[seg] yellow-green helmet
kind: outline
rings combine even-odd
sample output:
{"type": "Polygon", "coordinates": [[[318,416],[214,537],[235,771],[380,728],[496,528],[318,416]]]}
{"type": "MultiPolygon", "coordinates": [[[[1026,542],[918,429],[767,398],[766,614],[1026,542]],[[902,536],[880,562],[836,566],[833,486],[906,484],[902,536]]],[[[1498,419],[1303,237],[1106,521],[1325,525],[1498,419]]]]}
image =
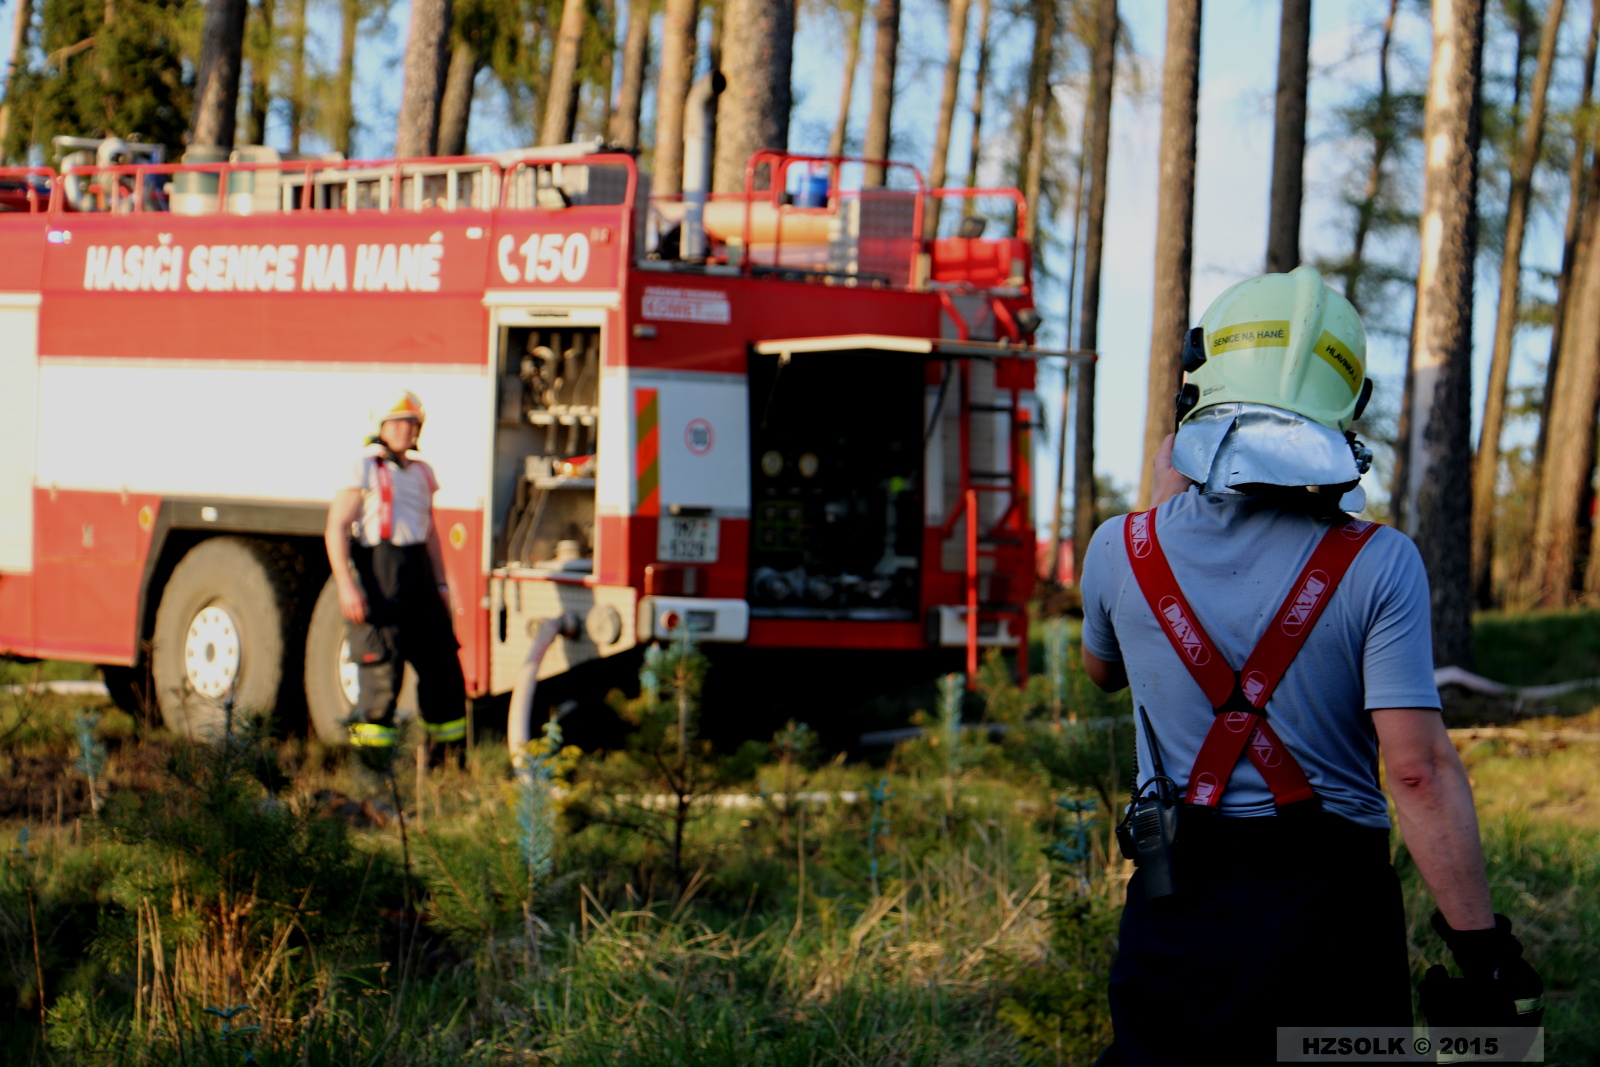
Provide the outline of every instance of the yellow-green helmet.
{"type": "Polygon", "coordinates": [[[1213,300],[1184,355],[1194,405],[1183,421],[1208,408],[1223,403],[1261,404],[1293,412],[1337,431],[1347,431],[1371,389],[1366,384],[1366,335],[1357,312],[1345,297],[1327,287],[1314,269],[1302,266],[1286,274],[1266,274],[1236,283],[1213,300]]]}

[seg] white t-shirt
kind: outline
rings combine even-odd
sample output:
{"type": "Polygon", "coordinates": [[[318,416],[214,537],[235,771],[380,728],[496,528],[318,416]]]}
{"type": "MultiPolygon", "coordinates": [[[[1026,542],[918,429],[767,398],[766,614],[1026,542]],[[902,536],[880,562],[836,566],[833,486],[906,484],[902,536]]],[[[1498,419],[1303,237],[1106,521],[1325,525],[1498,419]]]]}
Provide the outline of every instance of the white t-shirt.
{"type": "MultiPolygon", "coordinates": [[[[1433,671],[1428,585],[1420,555],[1409,537],[1384,527],[1362,549],[1268,703],[1266,716],[1328,810],[1365,826],[1388,827],[1387,804],[1378,784],[1376,738],[1368,711],[1376,709],[1440,707],[1433,671]]],[[[1248,657],[1328,526],[1325,521],[1281,510],[1258,497],[1199,493],[1191,489],[1159,507],[1155,520],[1161,546],[1189,603],[1229,666],[1236,670],[1248,657]]],[[[1207,699],[1175,652],[1134,579],[1123,540],[1124,517],[1107,521],[1095,534],[1087,551],[1081,584],[1084,611],[1083,644],[1097,658],[1126,665],[1135,705],[1147,709],[1167,773],[1182,791],[1214,713],[1207,699]]],[[[1264,816],[1275,811],[1271,793],[1249,759],[1239,760],[1218,810],[1229,816],[1264,816]]],[[[1139,777],[1148,777],[1154,764],[1141,728],[1136,728],[1139,777]]]]}
{"type": "Polygon", "coordinates": [[[369,547],[381,543],[382,509],[379,474],[380,463],[386,469],[391,483],[392,503],[391,536],[387,539],[396,546],[404,546],[427,543],[431,529],[432,498],[439,485],[430,465],[411,452],[404,468],[384,458],[385,451],[381,445],[374,445],[354,463],[347,487],[362,491],[361,516],[355,525],[358,542],[369,547]]]}

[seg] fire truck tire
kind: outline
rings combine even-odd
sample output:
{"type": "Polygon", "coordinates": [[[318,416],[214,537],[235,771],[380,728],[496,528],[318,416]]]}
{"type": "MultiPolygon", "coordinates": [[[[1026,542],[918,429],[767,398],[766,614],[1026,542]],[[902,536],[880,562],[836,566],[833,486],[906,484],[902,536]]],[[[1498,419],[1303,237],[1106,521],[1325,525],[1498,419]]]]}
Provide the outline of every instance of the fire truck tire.
{"type": "Polygon", "coordinates": [[[353,664],[349,662],[346,641],[346,624],[341,612],[335,580],[331,576],[325,583],[313,609],[305,648],[305,684],[308,714],[314,735],[324,744],[342,746],[348,743],[348,722],[354,706],[352,698],[359,684],[353,664]]]}
{"type": "Polygon", "coordinates": [[[166,585],[157,611],[152,648],[152,675],[163,719],[173,733],[191,737],[216,737],[222,732],[229,698],[236,713],[276,713],[284,689],[289,631],[293,627],[292,582],[282,572],[281,561],[271,545],[234,537],[217,537],[200,542],[179,561],[166,585]]]}

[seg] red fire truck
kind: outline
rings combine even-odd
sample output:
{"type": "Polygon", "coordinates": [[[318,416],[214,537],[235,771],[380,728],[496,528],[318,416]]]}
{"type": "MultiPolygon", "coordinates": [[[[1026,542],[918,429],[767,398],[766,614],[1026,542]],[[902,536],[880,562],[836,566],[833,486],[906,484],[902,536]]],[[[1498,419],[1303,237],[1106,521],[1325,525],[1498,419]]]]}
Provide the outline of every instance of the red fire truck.
{"type": "Polygon", "coordinates": [[[146,676],[169,726],[190,731],[216,723],[222,703],[266,709],[303,702],[317,735],[337,743],[357,684],[322,543],[327,503],[356,458],[377,399],[402,387],[417,391],[429,409],[421,446],[439,476],[437,503],[468,690],[476,696],[508,691],[541,619],[576,612],[586,625],[551,651],[540,671],[547,677],[688,628],[703,640],[770,649],[923,649],[1017,645],[1033,583],[1027,417],[1036,358],[1029,247],[966,222],[960,236],[924,240],[924,213],[977,195],[1023,201],[1013,190],[927,190],[909,167],[886,188],[851,188],[847,161],[764,153],[751,160],[744,195],[651,198],[632,157],[582,145],[471,158],[368,161],[281,159],[266,149],[238,150],[224,163],[168,165],[120,142],[72,142],[62,167],[0,170],[0,653],[98,662],[123,696],[146,676]]]}

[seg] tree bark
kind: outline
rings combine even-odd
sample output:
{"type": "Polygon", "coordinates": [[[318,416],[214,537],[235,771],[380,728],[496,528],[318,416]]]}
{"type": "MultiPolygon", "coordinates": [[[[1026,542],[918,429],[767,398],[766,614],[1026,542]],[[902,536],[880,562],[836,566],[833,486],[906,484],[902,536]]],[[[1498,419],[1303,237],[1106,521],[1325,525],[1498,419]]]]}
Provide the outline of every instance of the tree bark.
{"type": "Polygon", "coordinates": [[[571,141],[574,133],[579,93],[577,70],[586,13],[584,0],[564,0],[551,71],[539,141],[541,145],[565,144],[571,141]]]}
{"type": "MultiPolygon", "coordinates": [[[[1574,124],[1575,136],[1569,168],[1569,201],[1565,223],[1562,266],[1557,278],[1557,298],[1555,303],[1550,353],[1547,363],[1545,387],[1541,401],[1539,428],[1535,451],[1535,479],[1539,479],[1545,459],[1552,398],[1559,362],[1567,299],[1576,257],[1576,248],[1581,216],[1586,208],[1585,197],[1589,153],[1591,148],[1588,123],[1580,121],[1574,124]]],[[[1600,44],[1600,0],[1593,0],[1591,7],[1591,23],[1586,47],[1578,116],[1587,113],[1591,101],[1597,61],[1597,48],[1600,44]]]]}
{"type": "Polygon", "coordinates": [[[257,9],[260,47],[255,50],[250,59],[251,69],[248,112],[244,144],[266,144],[266,127],[271,97],[272,60],[275,49],[275,0],[260,0],[257,9]]]}
{"type": "Polygon", "coordinates": [[[1311,0],[1282,0],[1266,269],[1269,273],[1284,273],[1299,266],[1309,45],[1311,18],[1311,0]]]}
{"type": "MultiPolygon", "coordinates": [[[[929,187],[935,189],[942,188],[947,182],[948,160],[954,116],[958,101],[959,82],[965,47],[970,0],[949,0],[948,47],[934,149],[929,171],[929,187]]],[[[924,240],[937,238],[942,200],[929,199],[925,208],[924,240]]]]}
{"type": "Polygon", "coordinates": [[[791,106],[790,76],[794,35],[794,6],[791,0],[727,0],[727,28],[722,68],[728,87],[718,96],[713,190],[719,192],[743,191],[748,160],[758,149],[786,149],[791,106]]]}
{"type": "Polygon", "coordinates": [[[1488,607],[1492,598],[1491,581],[1496,490],[1500,465],[1500,444],[1510,366],[1520,298],[1520,264],[1533,172],[1542,144],[1546,97],[1566,0],[1550,0],[1540,38],[1537,66],[1531,90],[1528,116],[1517,158],[1513,159],[1500,278],[1500,294],[1489,377],[1474,468],[1471,526],[1472,591],[1479,607],[1488,607]]]}
{"type": "MultiPolygon", "coordinates": [[[[991,0],[980,0],[980,20],[977,61],[971,110],[972,119],[968,169],[966,183],[967,188],[977,188],[982,154],[982,122],[991,50],[989,33],[992,4],[991,0]]],[[[975,199],[969,198],[963,204],[963,216],[971,216],[975,214],[977,207],[975,199]]]]}
{"type": "Polygon", "coordinates": [[[610,139],[622,147],[636,149],[639,145],[640,116],[648,63],[651,0],[631,0],[624,46],[623,69],[618,106],[613,115],[610,130],[610,139]]]}
{"type": "Polygon", "coordinates": [[[449,62],[449,42],[452,17],[452,0],[412,0],[409,32],[403,64],[401,102],[394,153],[397,158],[433,155],[436,151],[440,109],[449,62]]]}
{"type": "Polygon", "coordinates": [[[32,0],[18,0],[13,21],[11,44],[5,71],[5,89],[3,103],[0,103],[0,162],[4,161],[3,152],[9,133],[13,97],[18,73],[23,67],[27,52],[32,13],[32,0]]]}
{"type": "Polygon", "coordinates": [[[287,96],[289,139],[289,152],[300,153],[302,135],[306,124],[309,107],[306,72],[307,12],[307,0],[291,0],[290,21],[290,84],[287,96]]]}
{"type": "Polygon", "coordinates": [[[603,34],[611,42],[602,49],[598,62],[598,78],[601,100],[601,111],[597,128],[601,137],[607,136],[611,127],[616,105],[614,93],[616,53],[621,43],[616,36],[618,8],[618,0],[600,0],[599,10],[604,22],[603,34]]]}
{"type": "Polygon", "coordinates": [[[657,109],[654,157],[653,193],[657,196],[678,196],[682,191],[684,102],[693,77],[699,0],[665,0],[662,34],[662,57],[657,89],[657,109]]]}
{"type": "Polygon", "coordinates": [[[1152,490],[1152,464],[1164,437],[1172,431],[1174,402],[1181,378],[1180,352],[1188,329],[1192,256],[1201,0],[1168,0],[1163,76],[1153,314],[1142,469],[1138,500],[1139,508],[1148,508],[1152,490]]]}
{"type": "MultiPolygon", "coordinates": [[[[863,146],[863,157],[870,161],[888,161],[892,146],[892,108],[894,99],[900,13],[900,0],[876,0],[873,69],[870,104],[863,146]]],[[[880,163],[869,162],[864,169],[863,187],[883,186],[886,180],[886,168],[880,163]]]]}
{"type": "Polygon", "coordinates": [[[207,0],[205,5],[200,58],[194,93],[195,106],[189,144],[196,146],[232,147],[235,136],[236,116],[242,64],[243,34],[247,11],[247,0],[207,0]]]}
{"type": "Polygon", "coordinates": [[[859,64],[861,39],[866,10],[865,0],[852,0],[847,15],[845,53],[841,75],[840,103],[837,116],[830,139],[828,153],[829,157],[841,157],[845,151],[856,70],[859,64]]]}
{"type": "MultiPolygon", "coordinates": [[[[1085,223],[1083,285],[1077,347],[1097,352],[1098,328],[1111,121],[1115,72],[1115,51],[1119,20],[1117,0],[1097,0],[1092,58],[1092,76],[1090,124],[1093,132],[1088,172],[1088,203],[1085,223]]],[[[1084,554],[1097,524],[1094,461],[1096,364],[1091,361],[1075,367],[1075,410],[1073,539],[1074,581],[1082,572],[1084,554]]]]}
{"type": "Polygon", "coordinates": [[[1435,666],[1472,666],[1470,563],[1471,478],[1469,473],[1473,274],[1476,245],[1477,156],[1479,147],[1484,0],[1435,0],[1433,7],[1433,50],[1425,115],[1426,156],[1415,335],[1410,356],[1413,371],[1406,521],[1423,559],[1431,587],[1435,666]]]}
{"type": "Polygon", "coordinates": [[[707,51],[710,70],[723,70],[723,40],[729,0],[705,0],[706,9],[709,16],[707,51]]]}
{"type": "Polygon", "coordinates": [[[5,63],[5,102],[0,102],[0,162],[5,162],[5,141],[11,134],[11,101],[16,80],[16,72],[22,69],[22,62],[27,55],[27,39],[34,20],[34,0],[16,0],[16,15],[11,21],[11,52],[5,63]]]}
{"type": "Polygon", "coordinates": [[[1584,517],[1581,510],[1594,466],[1596,404],[1600,399],[1600,318],[1593,310],[1600,305],[1600,213],[1593,209],[1600,171],[1600,164],[1591,168],[1586,181],[1590,205],[1581,218],[1561,351],[1550,410],[1550,439],[1561,443],[1547,452],[1536,500],[1532,576],[1527,598],[1541,607],[1561,607],[1569,603],[1577,565],[1577,530],[1584,517]]]}
{"type": "Polygon", "coordinates": [[[1050,77],[1053,57],[1057,9],[1056,0],[1032,0],[1034,24],[1034,41],[1029,73],[1023,137],[1020,156],[1023,165],[1022,188],[1028,207],[1026,223],[1018,235],[1036,247],[1043,212],[1042,195],[1047,119],[1053,103],[1050,77]]]}
{"type": "Polygon", "coordinates": [[[437,149],[439,155],[448,157],[465,155],[476,79],[483,66],[473,42],[459,37],[454,44],[441,110],[440,125],[437,149]]]}
{"type": "Polygon", "coordinates": [[[334,104],[336,111],[331,124],[332,135],[336,148],[347,158],[353,158],[355,125],[353,101],[355,52],[361,15],[361,0],[340,0],[341,24],[340,53],[335,83],[334,104]]]}
{"type": "Polygon", "coordinates": [[[1373,146],[1362,198],[1356,206],[1357,216],[1350,258],[1342,270],[1345,296],[1359,313],[1364,302],[1360,284],[1364,271],[1364,246],[1377,212],[1378,199],[1382,190],[1384,164],[1396,138],[1393,94],[1390,89],[1388,64],[1399,0],[1390,0],[1389,10],[1383,25],[1379,56],[1379,87],[1372,127],[1373,146]]]}

